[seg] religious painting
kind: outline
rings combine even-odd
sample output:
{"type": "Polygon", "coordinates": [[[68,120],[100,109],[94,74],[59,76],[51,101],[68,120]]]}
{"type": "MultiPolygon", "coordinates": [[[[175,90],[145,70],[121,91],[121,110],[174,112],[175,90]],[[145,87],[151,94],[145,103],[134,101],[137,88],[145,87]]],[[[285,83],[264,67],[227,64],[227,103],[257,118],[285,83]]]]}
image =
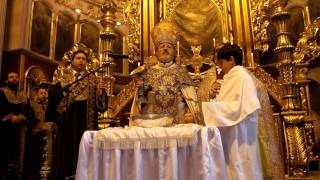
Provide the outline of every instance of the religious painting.
{"type": "Polygon", "coordinates": [[[181,1],[175,8],[171,16],[181,31],[180,44],[181,44],[180,49],[182,56],[190,57],[194,55],[193,54],[191,46],[195,46],[202,45],[202,55],[206,56],[213,54],[213,41],[222,42],[223,36],[223,31],[222,29],[223,25],[223,21],[222,14],[220,10],[215,1],[211,0],[188,0],[186,1],[181,1]]]}
{"type": "Polygon", "coordinates": [[[81,31],[81,43],[85,44],[88,47],[94,50],[94,52],[98,52],[99,48],[99,30],[97,26],[91,23],[84,23],[86,24],[82,24],[81,31]]]}
{"type": "Polygon", "coordinates": [[[51,11],[47,5],[44,2],[40,1],[36,1],[34,2],[33,13],[31,35],[31,50],[38,53],[42,55],[49,56],[50,52],[50,39],[51,29],[52,15],[51,11]]]}
{"type": "Polygon", "coordinates": [[[74,42],[74,27],[75,20],[70,16],[66,14],[60,14],[58,15],[57,32],[56,38],[55,53],[55,60],[56,60],[60,61],[66,51],[67,51],[73,46],[74,42]]]}

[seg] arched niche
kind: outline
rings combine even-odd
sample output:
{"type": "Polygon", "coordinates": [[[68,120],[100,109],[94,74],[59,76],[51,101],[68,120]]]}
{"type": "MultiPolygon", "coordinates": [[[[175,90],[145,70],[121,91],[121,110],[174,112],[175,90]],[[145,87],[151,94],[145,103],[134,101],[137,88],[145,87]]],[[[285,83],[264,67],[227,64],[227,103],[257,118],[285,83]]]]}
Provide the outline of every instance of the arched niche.
{"type": "Polygon", "coordinates": [[[48,5],[45,2],[41,1],[34,1],[33,8],[32,18],[31,37],[31,42],[30,49],[35,52],[49,57],[50,53],[50,41],[51,37],[50,36],[51,32],[52,12],[48,5]]]}

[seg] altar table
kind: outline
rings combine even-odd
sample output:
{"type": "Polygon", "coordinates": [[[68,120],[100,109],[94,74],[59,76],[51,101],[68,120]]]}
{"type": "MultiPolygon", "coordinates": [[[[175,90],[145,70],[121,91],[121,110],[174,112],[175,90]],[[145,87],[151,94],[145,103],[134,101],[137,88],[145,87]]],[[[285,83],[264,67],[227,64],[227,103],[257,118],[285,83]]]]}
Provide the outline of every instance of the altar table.
{"type": "Polygon", "coordinates": [[[222,180],[227,179],[225,162],[221,140],[220,133],[217,128],[209,127],[204,127],[193,124],[183,124],[172,127],[144,128],[135,127],[125,128],[109,128],[98,131],[86,131],[83,136],[80,144],[78,161],[76,175],[76,180],[222,180]]]}

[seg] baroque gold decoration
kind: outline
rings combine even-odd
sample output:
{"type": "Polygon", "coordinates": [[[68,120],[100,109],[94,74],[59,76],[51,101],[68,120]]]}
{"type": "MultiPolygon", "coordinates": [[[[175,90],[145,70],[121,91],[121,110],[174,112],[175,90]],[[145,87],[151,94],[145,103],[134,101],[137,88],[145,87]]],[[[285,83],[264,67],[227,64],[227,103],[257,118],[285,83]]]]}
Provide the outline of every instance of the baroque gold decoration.
{"type": "Polygon", "coordinates": [[[113,67],[115,64],[113,58],[107,55],[113,53],[113,45],[116,37],[116,33],[114,29],[116,24],[115,17],[116,7],[115,3],[111,0],[106,0],[102,6],[101,10],[103,14],[101,18],[100,22],[103,28],[100,34],[101,45],[100,50],[101,48],[100,65],[107,65],[103,70],[100,75],[102,76],[106,83],[105,89],[108,99],[108,103],[107,112],[103,113],[99,120],[99,127],[108,127],[109,123],[115,122],[119,123],[118,121],[112,118],[113,101],[114,97],[113,92],[115,78],[113,75],[113,67]]]}
{"type": "Polygon", "coordinates": [[[115,118],[128,103],[131,102],[134,97],[135,93],[137,89],[136,85],[134,81],[132,81],[124,87],[117,95],[114,99],[112,103],[112,114],[111,112],[112,118],[115,118]]]}
{"type": "Polygon", "coordinates": [[[293,58],[293,53],[294,47],[289,40],[288,21],[290,15],[285,8],[289,0],[275,0],[269,3],[272,11],[272,15],[271,19],[275,24],[277,36],[277,44],[275,49],[274,49],[278,57],[279,63],[276,65],[280,74],[280,80],[282,91],[283,106],[280,113],[283,119],[283,125],[285,138],[286,148],[285,148],[287,168],[287,175],[291,178],[303,178],[308,177],[308,166],[307,145],[307,141],[305,135],[305,126],[304,128],[306,111],[302,110],[299,100],[300,94],[296,76],[297,68],[293,58]]]}
{"type": "Polygon", "coordinates": [[[202,80],[202,78],[203,80],[206,72],[207,74],[207,71],[203,72],[201,72],[201,68],[205,65],[214,66],[215,69],[215,67],[213,61],[213,56],[210,56],[205,58],[200,54],[202,49],[202,46],[200,45],[198,46],[191,46],[191,49],[193,53],[193,56],[189,59],[183,59],[185,60],[181,63],[185,66],[187,66],[191,65],[194,70],[194,72],[189,72],[189,74],[195,83],[195,84],[197,88],[202,80]]]}
{"type": "MultiPolygon", "coordinates": [[[[56,0],[57,3],[72,10],[74,10],[79,9],[81,12],[81,14],[85,15],[93,19],[100,19],[101,15],[100,7],[104,5],[105,0],[56,0]]],[[[122,16],[121,16],[123,8],[122,9],[123,5],[124,2],[120,1],[117,1],[117,12],[116,12],[118,19],[117,17],[117,21],[122,22],[122,16]]]]}
{"type": "MultiPolygon", "coordinates": [[[[62,61],[56,70],[55,70],[53,78],[53,83],[55,83],[59,81],[65,82],[67,80],[65,79],[64,78],[64,74],[72,74],[71,71],[72,71],[71,64],[72,59],[75,53],[79,51],[84,51],[87,55],[87,61],[86,70],[91,71],[96,68],[98,64],[98,59],[97,61],[96,55],[93,51],[93,50],[85,46],[84,44],[80,43],[75,43],[70,50],[65,53],[62,59],[62,61]]],[[[73,81],[68,81],[71,82],[73,81]]]]}
{"type": "Polygon", "coordinates": [[[282,103],[282,95],[281,88],[278,83],[275,79],[271,77],[271,75],[264,70],[260,65],[256,64],[255,63],[255,68],[250,68],[250,69],[256,78],[257,78],[264,84],[268,91],[268,92],[279,105],[283,104],[282,103]]]}
{"type": "Polygon", "coordinates": [[[267,29],[270,23],[269,18],[268,20],[267,12],[269,9],[269,0],[259,0],[255,1],[251,1],[251,10],[252,16],[251,14],[253,27],[254,43],[254,49],[255,51],[259,51],[263,53],[267,51],[269,48],[268,40],[269,40],[267,29]]]}
{"type": "Polygon", "coordinates": [[[129,25],[129,32],[127,40],[127,44],[129,57],[130,57],[129,62],[133,63],[134,62],[141,61],[141,40],[140,42],[141,34],[141,1],[139,0],[129,0],[125,6],[124,11],[124,19],[125,23],[129,25]]]}
{"type": "Polygon", "coordinates": [[[320,55],[320,35],[319,31],[320,25],[320,16],[312,24],[308,24],[305,28],[305,31],[301,34],[302,36],[298,41],[296,48],[294,52],[294,61],[296,64],[297,71],[296,74],[296,79],[299,84],[300,90],[299,89],[301,107],[306,113],[307,117],[304,124],[306,136],[306,143],[309,160],[319,160],[319,156],[315,152],[315,144],[314,119],[310,118],[311,112],[311,104],[310,99],[309,86],[310,80],[307,79],[308,67],[309,63],[313,61],[318,60],[320,55]]]}
{"type": "Polygon", "coordinates": [[[301,34],[302,36],[298,41],[297,45],[295,49],[294,54],[295,63],[302,63],[309,62],[313,60],[314,60],[320,56],[320,17],[318,17],[312,24],[305,27],[305,31],[301,34]]]}

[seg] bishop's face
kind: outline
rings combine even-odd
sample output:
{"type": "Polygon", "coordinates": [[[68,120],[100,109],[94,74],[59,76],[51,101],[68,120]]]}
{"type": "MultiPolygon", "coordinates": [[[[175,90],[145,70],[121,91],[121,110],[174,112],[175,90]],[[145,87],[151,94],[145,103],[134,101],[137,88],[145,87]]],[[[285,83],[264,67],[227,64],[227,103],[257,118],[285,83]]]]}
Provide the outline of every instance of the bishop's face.
{"type": "Polygon", "coordinates": [[[166,43],[162,43],[157,47],[156,51],[156,55],[159,61],[159,62],[164,63],[172,62],[173,61],[175,56],[176,56],[176,51],[175,46],[169,43],[168,43],[164,42],[166,43]]]}
{"type": "Polygon", "coordinates": [[[78,72],[81,72],[85,70],[87,61],[87,58],[85,54],[81,52],[80,52],[76,53],[76,54],[71,62],[72,67],[78,72]]]}

